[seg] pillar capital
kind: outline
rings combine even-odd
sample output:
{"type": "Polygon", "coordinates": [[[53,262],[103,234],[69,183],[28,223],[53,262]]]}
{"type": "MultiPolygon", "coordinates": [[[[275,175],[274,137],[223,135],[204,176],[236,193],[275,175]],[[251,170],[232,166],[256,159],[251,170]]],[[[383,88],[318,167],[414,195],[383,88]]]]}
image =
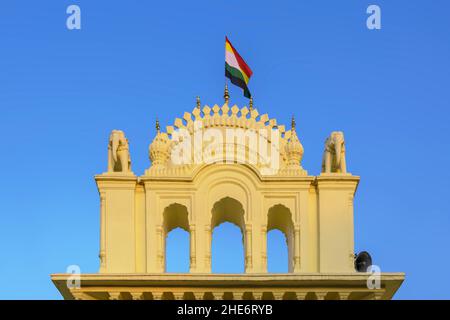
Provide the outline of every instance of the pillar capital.
{"type": "Polygon", "coordinates": [[[352,292],[339,292],[339,296],[340,300],[348,300],[349,297],[352,292]]]}
{"type": "Polygon", "coordinates": [[[160,291],[152,291],[153,300],[163,300],[163,295],[164,293],[160,291]]]}
{"type": "Polygon", "coordinates": [[[121,292],[111,292],[107,293],[109,294],[109,300],[122,300],[123,298],[121,292]]]}
{"type": "Polygon", "coordinates": [[[307,292],[299,292],[295,293],[297,300],[305,300],[306,298],[307,292]]]}
{"type": "Polygon", "coordinates": [[[275,300],[283,300],[284,294],[286,293],[282,292],[272,292],[273,295],[275,300]]]}
{"type": "Polygon", "coordinates": [[[327,294],[327,292],[315,292],[315,294],[317,298],[317,300],[325,300],[325,298],[327,294]]]}
{"type": "Polygon", "coordinates": [[[135,291],[137,292],[130,292],[131,296],[133,300],[144,300],[144,293],[140,291],[135,291]]]}
{"type": "Polygon", "coordinates": [[[193,292],[193,294],[195,298],[195,300],[203,300],[204,294],[203,292],[193,292]]]}
{"type": "Polygon", "coordinates": [[[259,291],[252,291],[252,294],[255,300],[261,300],[262,298],[263,292],[259,291]]]}
{"type": "Polygon", "coordinates": [[[173,292],[173,293],[175,300],[183,300],[184,296],[184,292],[173,292]]]}

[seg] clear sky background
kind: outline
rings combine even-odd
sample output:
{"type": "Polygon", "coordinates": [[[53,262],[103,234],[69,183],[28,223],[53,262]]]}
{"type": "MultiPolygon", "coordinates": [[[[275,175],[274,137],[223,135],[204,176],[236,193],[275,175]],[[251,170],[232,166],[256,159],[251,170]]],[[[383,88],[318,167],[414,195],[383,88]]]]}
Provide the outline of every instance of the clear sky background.
{"type": "MultiPolygon", "coordinates": [[[[450,145],[449,141],[450,97],[450,2],[443,0],[426,0],[256,1],[219,0],[187,1],[64,1],[33,1],[15,0],[0,2],[0,127],[2,131],[0,158],[0,299],[59,299],[60,295],[51,282],[49,274],[65,272],[68,265],[77,264],[83,273],[98,272],[99,228],[99,198],[93,176],[106,170],[108,136],[111,129],[123,129],[129,139],[134,172],[141,175],[149,165],[148,147],[155,134],[154,123],[157,115],[164,127],[195,107],[195,96],[200,95],[204,104],[223,103],[224,67],[224,35],[228,36],[255,73],[249,85],[259,110],[288,125],[293,112],[297,119],[297,131],[305,149],[303,165],[312,175],[319,175],[324,139],[332,130],[343,130],[346,136],[348,169],[362,178],[355,199],[355,251],[368,250],[384,272],[406,271],[406,280],[395,298],[449,298],[450,190],[450,145]],[[66,27],[66,8],[71,4],[80,5],[82,12],[82,31],[69,31],[66,27]],[[382,11],[382,30],[373,32],[366,28],[366,10],[369,4],[378,4],[382,11]]],[[[213,245],[213,270],[219,272],[243,272],[243,262],[239,230],[225,223],[215,230],[213,245]]],[[[169,237],[169,271],[187,271],[188,236],[176,229],[169,237]]],[[[281,235],[274,231],[269,238],[269,269],[274,272],[286,270],[286,252],[281,235]]],[[[239,88],[230,86],[231,102],[242,106],[247,103],[239,88]]]]}

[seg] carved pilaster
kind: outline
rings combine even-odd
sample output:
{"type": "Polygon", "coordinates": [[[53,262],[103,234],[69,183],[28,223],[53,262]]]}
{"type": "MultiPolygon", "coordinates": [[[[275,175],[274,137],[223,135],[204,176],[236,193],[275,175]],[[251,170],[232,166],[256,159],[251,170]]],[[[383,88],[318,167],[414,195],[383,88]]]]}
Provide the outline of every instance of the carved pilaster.
{"type": "Polygon", "coordinates": [[[205,262],[205,269],[209,272],[211,272],[211,240],[212,242],[211,227],[208,225],[206,225],[205,228],[206,249],[205,262]]]}
{"type": "Polygon", "coordinates": [[[164,254],[165,238],[163,227],[159,224],[156,229],[158,245],[157,248],[157,262],[158,268],[160,272],[164,272],[165,268],[164,254]]]}
{"type": "Polygon", "coordinates": [[[265,225],[264,224],[261,228],[261,236],[262,242],[261,255],[262,269],[265,271],[263,272],[267,272],[267,226],[265,225]]]}
{"type": "Polygon", "coordinates": [[[100,249],[99,253],[100,263],[100,273],[104,273],[106,270],[106,193],[104,192],[100,192],[100,249]]]}
{"type": "Polygon", "coordinates": [[[197,262],[196,255],[196,230],[195,225],[190,225],[190,272],[192,272],[196,270],[196,260],[197,262]]]}
{"type": "Polygon", "coordinates": [[[245,227],[246,250],[245,265],[245,271],[247,272],[252,270],[253,268],[252,255],[252,225],[250,224],[246,224],[245,227]]]}
{"type": "Polygon", "coordinates": [[[300,226],[295,226],[294,233],[294,272],[300,272],[301,268],[300,262],[300,226]]]}
{"type": "MultiPolygon", "coordinates": [[[[348,203],[349,212],[348,216],[350,220],[351,219],[352,230],[354,229],[353,225],[354,205],[354,194],[352,193],[349,194],[348,203]]],[[[349,263],[349,267],[352,271],[354,268],[354,261],[355,257],[354,248],[353,238],[350,238],[350,245],[349,245],[351,249],[349,253],[349,260],[348,258],[349,263]]]]}

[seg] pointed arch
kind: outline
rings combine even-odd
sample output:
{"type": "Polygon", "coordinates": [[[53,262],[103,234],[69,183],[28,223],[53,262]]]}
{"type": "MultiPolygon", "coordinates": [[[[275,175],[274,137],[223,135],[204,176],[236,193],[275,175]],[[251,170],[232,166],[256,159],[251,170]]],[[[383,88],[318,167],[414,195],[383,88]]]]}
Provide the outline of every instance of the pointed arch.
{"type": "Polygon", "coordinates": [[[165,208],[163,212],[164,251],[164,269],[166,273],[167,271],[174,272],[185,272],[189,270],[190,258],[189,246],[185,249],[186,242],[182,239],[190,239],[190,233],[189,216],[187,207],[177,203],[173,203],[165,208]],[[170,257],[172,259],[168,260],[168,252],[172,252],[172,245],[179,253],[170,257]],[[175,258],[175,262],[171,260],[175,258]]]}
{"type": "Polygon", "coordinates": [[[229,197],[225,197],[220,200],[216,202],[213,206],[211,213],[212,213],[211,220],[211,229],[213,229],[219,225],[224,222],[229,222],[234,224],[238,227],[243,231],[245,228],[245,220],[244,222],[245,212],[243,206],[239,201],[233,198],[229,197]]]}
{"type": "Polygon", "coordinates": [[[163,224],[164,230],[166,234],[172,230],[178,227],[182,228],[186,231],[189,231],[189,216],[187,207],[181,204],[177,203],[173,203],[165,208],[163,214],[163,224]]]}
{"type": "MultiPolygon", "coordinates": [[[[211,266],[214,260],[219,259],[222,255],[226,258],[230,254],[237,259],[236,260],[240,261],[239,256],[241,256],[243,266],[242,270],[245,270],[245,252],[246,243],[244,235],[245,235],[245,211],[241,203],[235,199],[230,197],[225,197],[214,203],[211,213],[211,266]],[[212,250],[215,234],[215,230],[218,226],[221,229],[217,230],[216,236],[221,236],[221,239],[225,241],[223,244],[228,244],[231,246],[226,250],[222,249],[216,253],[212,250]],[[237,227],[240,232],[241,237],[236,242],[237,231],[232,229],[237,227]],[[237,242],[241,244],[240,248],[236,246],[237,242]],[[230,239],[230,234],[233,235],[230,239]]],[[[238,267],[233,265],[229,267],[235,271],[238,267]]]]}
{"type": "Polygon", "coordinates": [[[294,268],[294,225],[291,210],[287,207],[281,204],[278,204],[271,207],[268,212],[267,223],[267,234],[272,230],[278,230],[282,232],[285,236],[288,255],[288,272],[293,272],[294,268]]]}

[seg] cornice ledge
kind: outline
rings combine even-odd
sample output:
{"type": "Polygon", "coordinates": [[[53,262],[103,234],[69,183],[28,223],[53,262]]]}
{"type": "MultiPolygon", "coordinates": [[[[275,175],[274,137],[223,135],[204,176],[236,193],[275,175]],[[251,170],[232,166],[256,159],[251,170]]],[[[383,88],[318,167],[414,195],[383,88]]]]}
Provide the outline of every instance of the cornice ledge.
{"type": "Polygon", "coordinates": [[[99,174],[94,176],[95,181],[137,181],[138,177],[132,172],[126,173],[112,172],[114,173],[107,173],[99,174]]]}
{"type": "Polygon", "coordinates": [[[343,181],[348,182],[357,182],[357,184],[360,180],[360,176],[356,176],[351,174],[339,174],[341,173],[323,174],[323,173],[315,177],[316,181],[319,182],[335,182],[339,181],[339,182],[343,181]]]}

